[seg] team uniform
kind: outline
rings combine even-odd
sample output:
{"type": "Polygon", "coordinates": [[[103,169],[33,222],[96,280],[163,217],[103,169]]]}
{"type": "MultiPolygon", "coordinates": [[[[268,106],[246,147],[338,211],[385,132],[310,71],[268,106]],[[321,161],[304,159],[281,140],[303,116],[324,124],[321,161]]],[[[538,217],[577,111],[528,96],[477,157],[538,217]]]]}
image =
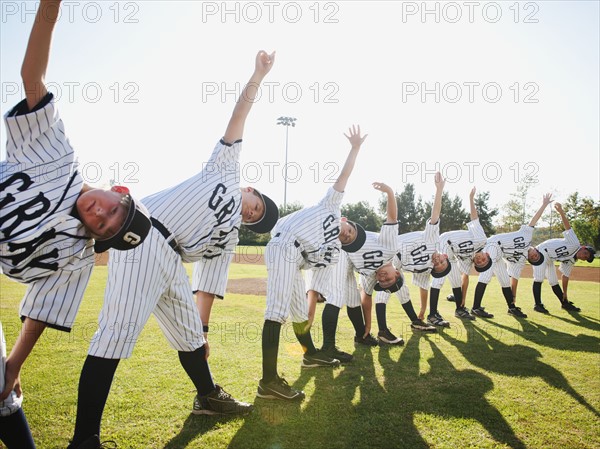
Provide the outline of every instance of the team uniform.
{"type": "Polygon", "coordinates": [[[289,315],[293,323],[307,320],[308,315],[306,293],[308,289],[320,291],[325,297],[331,293],[322,286],[326,285],[321,279],[331,276],[332,266],[338,262],[342,245],[338,238],[340,230],[340,208],[343,194],[330,187],[325,197],[315,206],[301,210],[280,219],[272,231],[272,238],[267,245],[265,252],[265,261],[268,273],[267,282],[267,305],[264,319],[284,323],[289,315]],[[307,289],[302,273],[303,270],[318,270],[322,272],[312,275],[307,289]]]}
{"type": "Polygon", "coordinates": [[[563,232],[564,238],[560,238],[547,240],[541,243],[536,247],[544,256],[544,263],[534,267],[533,272],[534,282],[542,282],[547,277],[550,286],[558,285],[558,281],[556,271],[554,265],[554,261],[560,262],[559,270],[565,276],[569,277],[576,260],[575,256],[581,247],[580,242],[572,228],[563,232]]]}
{"type": "Polygon", "coordinates": [[[99,320],[99,327],[90,346],[89,354],[97,357],[119,359],[130,357],[136,341],[151,313],[155,315],[162,330],[172,347],[179,351],[193,351],[205,343],[200,319],[183,263],[201,261],[201,272],[210,273],[202,289],[223,296],[230,261],[238,240],[238,233],[241,222],[241,197],[237,167],[241,148],[241,140],[229,145],[221,140],[216,146],[208,162],[199,174],[173,187],[141,200],[152,215],[153,229],[144,243],[134,250],[126,253],[110,250],[109,275],[104,303],[99,320]],[[225,279],[218,282],[214,279],[225,279]]]}
{"type": "MultiPolygon", "coordinates": [[[[424,231],[416,231],[398,235],[397,238],[396,255],[393,259],[394,266],[400,271],[407,271],[413,273],[412,280],[413,285],[423,289],[428,289],[430,285],[430,274],[433,267],[432,256],[438,250],[439,242],[439,221],[434,225],[428,220],[424,231]]],[[[397,293],[396,293],[402,305],[410,301],[409,290],[405,282],[397,293]]],[[[375,297],[376,303],[382,303],[386,304],[389,300],[390,294],[385,291],[378,291],[375,297]]],[[[373,292],[366,291],[367,295],[373,292]]]]}
{"type": "Polygon", "coordinates": [[[64,126],[50,92],[30,113],[24,100],[4,116],[7,132],[7,159],[0,164],[0,266],[4,274],[14,280],[29,285],[20,306],[20,316],[43,322],[49,326],[60,330],[69,331],[73,324],[91,274],[94,263],[93,243],[82,223],[76,216],[75,205],[83,186],[83,180],[77,169],[74,151],[66,135],[64,126]]]}

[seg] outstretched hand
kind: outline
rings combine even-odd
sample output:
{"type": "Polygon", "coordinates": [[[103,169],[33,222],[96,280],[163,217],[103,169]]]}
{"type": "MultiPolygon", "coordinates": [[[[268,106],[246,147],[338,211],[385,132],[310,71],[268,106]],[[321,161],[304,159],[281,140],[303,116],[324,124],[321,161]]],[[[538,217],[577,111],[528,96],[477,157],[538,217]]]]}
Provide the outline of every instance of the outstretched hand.
{"type": "Polygon", "coordinates": [[[435,177],[435,185],[438,190],[443,190],[443,189],[445,185],[445,181],[440,172],[436,172],[435,177]]]}
{"type": "Polygon", "coordinates": [[[470,192],[469,197],[472,201],[474,199],[476,192],[476,187],[473,187],[471,191],[470,192]]]}
{"type": "Polygon", "coordinates": [[[385,193],[393,193],[393,189],[391,187],[384,183],[378,182],[373,182],[372,185],[374,189],[385,193]]]}
{"type": "Polygon", "coordinates": [[[556,202],[554,205],[555,208],[559,213],[563,211],[561,203],[556,202]]]}
{"type": "Polygon", "coordinates": [[[544,207],[548,205],[554,201],[552,198],[552,194],[550,193],[546,193],[543,197],[543,205],[544,207]]]}
{"type": "Polygon", "coordinates": [[[368,135],[363,135],[365,136],[361,137],[360,132],[360,127],[358,124],[357,126],[353,125],[352,126],[349,130],[349,135],[348,135],[344,133],[345,137],[348,138],[349,141],[353,148],[359,148],[362,144],[368,135]]]}
{"type": "Polygon", "coordinates": [[[0,394],[0,401],[4,401],[10,394],[14,390],[19,398],[22,394],[20,376],[20,372],[15,372],[9,358],[6,363],[5,382],[5,389],[0,394]]]}
{"type": "Polygon", "coordinates": [[[266,53],[264,50],[260,50],[256,56],[255,65],[255,72],[261,76],[265,76],[271,69],[274,63],[275,59],[275,50],[270,54],[266,53]]]}

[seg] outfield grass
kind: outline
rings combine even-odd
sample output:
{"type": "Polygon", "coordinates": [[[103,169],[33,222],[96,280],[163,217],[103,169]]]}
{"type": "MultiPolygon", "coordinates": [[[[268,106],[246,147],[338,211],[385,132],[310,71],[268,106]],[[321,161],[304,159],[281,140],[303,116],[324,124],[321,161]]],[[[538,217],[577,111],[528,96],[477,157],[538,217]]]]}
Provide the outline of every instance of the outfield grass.
{"type": "MultiPolygon", "coordinates": [[[[227,419],[190,415],[194,389],[152,317],[138,341],[133,357],[120,363],[103,418],[102,439],[114,439],[121,448],[339,448],[600,448],[600,283],[572,282],[569,286],[570,298],[584,310],[578,315],[562,311],[546,282],[541,293],[552,316],[534,314],[531,305],[531,279],[522,279],[519,286],[520,305],[531,318],[519,321],[508,315],[496,280],[487,288],[484,304],[497,318],[464,323],[453,317],[453,304],[440,299],[440,310],[453,327],[435,335],[414,335],[397,300],[389,301],[388,324],[407,341],[404,347],[366,349],[353,347],[351,326],[344,311],[339,315],[338,346],[355,354],[355,364],[334,370],[300,368],[301,352],[289,324],[283,327],[278,368],[294,387],[306,390],[307,398],[301,405],[255,399],[256,387],[261,374],[260,336],[265,302],[263,296],[231,295],[216,304],[211,317],[211,368],[215,379],[236,397],[256,403],[256,411],[244,419],[227,419]]],[[[47,330],[21,372],[25,395],[24,407],[39,448],[65,448],[74,428],[78,378],[101,304],[107,268],[97,267],[71,334],[47,330]]],[[[18,303],[25,288],[2,277],[0,313],[10,351],[20,326],[17,316],[18,303]]],[[[260,272],[245,265],[232,264],[232,277],[247,277],[241,270],[251,270],[251,278],[260,272]]],[[[312,332],[318,345],[323,340],[319,323],[312,332]]],[[[418,309],[418,291],[411,287],[414,305],[418,309]]],[[[449,293],[449,285],[444,286],[441,297],[449,293]]]]}

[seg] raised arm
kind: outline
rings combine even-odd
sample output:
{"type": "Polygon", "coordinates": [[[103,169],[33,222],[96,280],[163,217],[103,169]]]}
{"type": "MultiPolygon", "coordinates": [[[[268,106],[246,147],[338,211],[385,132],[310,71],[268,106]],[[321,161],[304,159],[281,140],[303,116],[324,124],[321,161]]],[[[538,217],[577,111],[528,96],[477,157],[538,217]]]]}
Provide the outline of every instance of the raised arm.
{"type": "Polygon", "coordinates": [[[386,223],[398,223],[398,218],[397,205],[396,200],[393,189],[384,183],[375,182],[372,184],[375,189],[384,193],[387,195],[387,209],[387,216],[386,223]]]}
{"type": "Polygon", "coordinates": [[[60,0],[42,0],[38,9],[28,43],[21,71],[21,76],[23,81],[28,109],[33,109],[47,93],[47,89],[45,85],[44,81],[49,59],[52,36],[59,12],[60,4],[60,0]]]}
{"type": "Polygon", "coordinates": [[[440,172],[435,173],[435,180],[436,192],[431,214],[430,223],[434,225],[438,223],[440,216],[443,190],[445,183],[445,181],[442,176],[440,172]]]}
{"type": "Polygon", "coordinates": [[[563,209],[561,204],[559,203],[555,203],[555,208],[561,217],[562,222],[565,230],[570,230],[571,228],[570,224],[563,209]]]}
{"type": "Polygon", "coordinates": [[[541,206],[536,213],[532,218],[529,223],[529,226],[534,227],[537,223],[538,221],[541,217],[546,207],[553,201],[551,197],[553,195],[550,193],[548,193],[543,196],[543,201],[541,206]]]}
{"type": "Polygon", "coordinates": [[[262,50],[258,52],[255,61],[255,69],[253,74],[243,90],[236,104],[226,130],[223,138],[226,143],[233,143],[242,138],[246,119],[254,102],[261,83],[265,76],[271,69],[275,60],[275,52],[268,54],[262,50]]]}
{"type": "Polygon", "coordinates": [[[359,150],[367,135],[361,137],[360,132],[360,126],[353,126],[349,130],[349,135],[344,134],[348,139],[351,145],[350,153],[349,153],[344,165],[338,178],[333,186],[334,189],[339,192],[344,192],[348,180],[351,173],[352,173],[359,150]]]}
{"type": "Polygon", "coordinates": [[[473,187],[469,195],[470,209],[470,215],[471,221],[478,219],[478,213],[476,208],[475,205],[474,196],[475,198],[476,189],[477,188],[473,187]]]}

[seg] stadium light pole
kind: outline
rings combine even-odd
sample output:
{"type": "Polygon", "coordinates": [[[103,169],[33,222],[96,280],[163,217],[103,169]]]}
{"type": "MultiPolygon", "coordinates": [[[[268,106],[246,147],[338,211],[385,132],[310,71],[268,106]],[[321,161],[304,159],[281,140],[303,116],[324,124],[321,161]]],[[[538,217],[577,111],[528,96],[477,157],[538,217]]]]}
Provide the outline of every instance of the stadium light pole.
{"type": "Polygon", "coordinates": [[[285,126],[286,130],[285,149],[285,156],[284,179],[284,206],[283,208],[285,213],[287,207],[287,179],[288,157],[288,132],[290,126],[295,127],[297,123],[295,123],[297,119],[293,117],[282,116],[277,119],[277,125],[281,125],[285,126]]]}

